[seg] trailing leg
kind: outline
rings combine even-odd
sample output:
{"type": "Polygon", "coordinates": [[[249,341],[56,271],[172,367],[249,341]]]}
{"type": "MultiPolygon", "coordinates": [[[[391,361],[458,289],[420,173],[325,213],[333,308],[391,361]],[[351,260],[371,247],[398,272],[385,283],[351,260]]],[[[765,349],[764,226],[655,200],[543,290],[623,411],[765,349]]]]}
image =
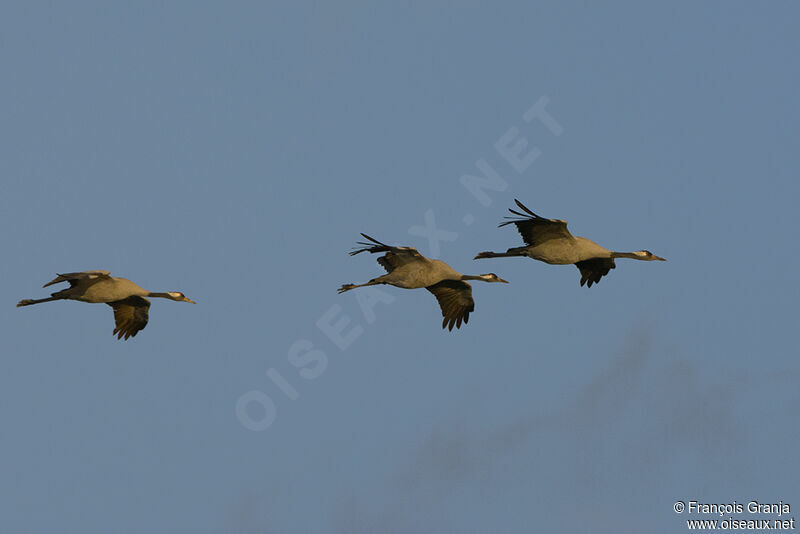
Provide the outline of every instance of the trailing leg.
{"type": "Polygon", "coordinates": [[[381,277],[370,280],[369,282],[362,284],[344,284],[336,291],[340,294],[345,292],[356,288],[369,286],[381,284],[386,283],[381,279],[384,277],[381,277]]]}
{"type": "Polygon", "coordinates": [[[24,299],[18,302],[16,306],[19,307],[51,301],[61,300],[65,297],[59,296],[50,296],[52,297],[41,299],[24,299]]]}
{"type": "Polygon", "coordinates": [[[495,258],[500,257],[505,257],[526,256],[526,247],[518,247],[514,248],[510,248],[505,252],[481,252],[473,259],[495,258]]]}

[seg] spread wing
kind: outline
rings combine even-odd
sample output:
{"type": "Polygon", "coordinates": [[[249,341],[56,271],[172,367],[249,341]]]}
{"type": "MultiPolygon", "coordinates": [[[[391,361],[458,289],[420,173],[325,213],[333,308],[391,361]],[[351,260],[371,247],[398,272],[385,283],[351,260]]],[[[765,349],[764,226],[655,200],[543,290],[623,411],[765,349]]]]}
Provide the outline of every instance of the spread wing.
{"type": "Polygon", "coordinates": [[[530,246],[534,246],[539,245],[551,239],[565,239],[572,240],[574,238],[568,230],[566,221],[560,220],[542,218],[531,211],[523,205],[520,201],[515,199],[516,204],[522,209],[524,214],[509,208],[509,212],[522,219],[518,219],[511,217],[506,217],[511,220],[501,223],[500,227],[510,224],[515,224],[524,242],[530,246]]]}
{"type": "Polygon", "coordinates": [[[439,304],[444,318],[442,324],[442,328],[448,327],[448,330],[452,331],[453,327],[460,328],[462,322],[467,325],[470,312],[474,311],[474,301],[472,297],[472,289],[470,284],[464,281],[458,280],[445,280],[425,288],[435,296],[439,304]]]}
{"type": "Polygon", "coordinates": [[[574,263],[581,273],[581,278],[580,285],[582,286],[588,282],[587,287],[591,287],[593,283],[597,284],[603,276],[607,275],[611,269],[615,269],[615,263],[613,258],[597,258],[574,263]]]}
{"type": "Polygon", "coordinates": [[[361,235],[371,242],[358,242],[357,245],[363,245],[363,247],[357,247],[348,254],[355,255],[364,252],[376,253],[385,252],[387,253],[377,259],[378,263],[389,273],[404,264],[419,261],[430,261],[423,256],[413,247],[399,247],[387,245],[376,240],[367,235],[362,233],[361,235]]]}
{"type": "Polygon", "coordinates": [[[93,279],[110,278],[110,272],[105,270],[91,270],[93,271],[88,271],[72,273],[57,274],[57,277],[43,286],[44,288],[54,284],[66,281],[69,282],[71,287],[76,285],[79,280],[88,279],[93,279]]]}
{"type": "Polygon", "coordinates": [[[148,311],[151,303],[145,298],[138,296],[132,296],[125,299],[108,303],[114,309],[115,327],[112,335],[117,335],[118,339],[133,337],[141,330],[144,329],[148,322],[148,311]]]}

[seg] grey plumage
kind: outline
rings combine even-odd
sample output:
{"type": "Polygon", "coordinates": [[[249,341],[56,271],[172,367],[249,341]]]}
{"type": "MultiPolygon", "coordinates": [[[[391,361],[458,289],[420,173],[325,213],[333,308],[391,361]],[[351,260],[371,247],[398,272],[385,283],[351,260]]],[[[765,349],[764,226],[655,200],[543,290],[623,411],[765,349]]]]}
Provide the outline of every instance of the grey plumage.
{"type": "Polygon", "coordinates": [[[541,218],[523,205],[520,201],[515,199],[516,204],[524,213],[509,209],[515,217],[506,217],[511,220],[500,223],[500,227],[514,223],[527,246],[511,248],[504,253],[481,252],[474,259],[519,256],[525,256],[550,264],[560,265],[575,264],[581,274],[580,285],[590,287],[615,268],[614,258],[628,258],[646,261],[667,261],[646,250],[631,252],[617,252],[609,250],[586,238],[573,236],[567,228],[567,222],[563,220],[541,218]]]}
{"type": "Polygon", "coordinates": [[[470,312],[475,311],[471,285],[466,280],[481,280],[487,282],[498,282],[509,283],[493,273],[474,276],[461,274],[441,260],[432,260],[425,257],[412,247],[389,246],[364,234],[360,234],[370,242],[358,242],[362,247],[354,249],[350,254],[355,255],[364,252],[377,253],[386,252],[376,260],[385,268],[387,274],[373,279],[364,284],[344,284],[337,292],[342,293],[355,288],[379,284],[387,284],[406,289],[425,288],[435,296],[440,306],[443,317],[442,327],[450,330],[468,322],[470,312]]]}
{"type": "Polygon", "coordinates": [[[115,320],[113,335],[117,335],[118,339],[134,337],[140,330],[144,329],[148,322],[150,302],[144,297],[156,297],[179,301],[195,303],[180,292],[153,293],[124,278],[111,277],[109,271],[94,270],[74,273],[58,274],[56,278],[47,283],[43,287],[67,281],[71,287],[51,294],[51,297],[37,300],[31,299],[23,299],[16,305],[19,307],[56,300],[74,300],[90,303],[105,303],[113,308],[115,320]]]}

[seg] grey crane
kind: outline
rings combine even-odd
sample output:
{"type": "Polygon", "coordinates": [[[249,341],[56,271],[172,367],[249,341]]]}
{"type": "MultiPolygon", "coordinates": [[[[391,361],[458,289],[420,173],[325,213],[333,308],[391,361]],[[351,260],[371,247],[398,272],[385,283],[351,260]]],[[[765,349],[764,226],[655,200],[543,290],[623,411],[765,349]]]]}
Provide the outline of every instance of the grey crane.
{"type": "Polygon", "coordinates": [[[196,303],[180,292],[151,292],[124,278],[111,277],[109,271],[101,270],[60,274],[42,287],[46,287],[61,282],[68,282],[70,287],[51,294],[51,297],[36,300],[30,299],[21,300],[16,306],[19,307],[51,301],[62,300],[74,300],[91,303],[106,303],[114,309],[115,327],[113,333],[119,339],[133,337],[147,325],[150,302],[144,297],[158,297],[178,301],[196,303]]]}
{"type": "Polygon", "coordinates": [[[519,256],[525,256],[550,264],[558,265],[575,264],[581,274],[580,285],[590,287],[615,268],[615,258],[628,258],[646,261],[667,261],[646,250],[631,252],[619,252],[611,251],[586,238],[573,236],[568,230],[566,221],[542,218],[531,211],[515,198],[516,204],[524,213],[509,209],[511,213],[519,218],[505,217],[512,220],[501,223],[500,227],[514,223],[527,246],[511,248],[504,253],[490,252],[481,252],[474,259],[519,256]]]}
{"type": "Polygon", "coordinates": [[[440,260],[432,260],[425,257],[412,247],[402,247],[386,245],[362,233],[369,242],[357,242],[364,247],[355,249],[348,254],[354,255],[364,252],[377,253],[386,252],[383,256],[376,258],[378,262],[388,273],[363,284],[344,284],[337,290],[340,294],[355,288],[380,284],[386,284],[406,289],[425,288],[435,296],[440,306],[443,317],[442,328],[447,327],[451,332],[453,327],[460,328],[462,323],[468,323],[469,315],[475,309],[471,286],[466,280],[509,283],[493,273],[478,275],[464,275],[456,271],[446,263],[440,260]]]}

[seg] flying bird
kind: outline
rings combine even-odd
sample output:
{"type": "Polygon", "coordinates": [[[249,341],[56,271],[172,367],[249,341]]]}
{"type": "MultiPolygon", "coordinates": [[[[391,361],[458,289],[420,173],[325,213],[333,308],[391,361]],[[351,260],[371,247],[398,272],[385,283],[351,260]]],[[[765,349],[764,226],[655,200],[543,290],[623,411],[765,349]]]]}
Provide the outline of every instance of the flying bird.
{"type": "Polygon", "coordinates": [[[165,298],[176,301],[196,303],[180,292],[151,292],[124,278],[111,277],[109,271],[101,270],[60,274],[42,287],[46,287],[61,282],[68,282],[70,287],[51,294],[51,297],[36,300],[30,299],[21,300],[17,305],[18,307],[58,300],[74,300],[91,303],[106,303],[114,309],[115,327],[113,333],[119,339],[133,337],[147,325],[150,302],[146,297],[154,297],[165,298]]]}
{"type": "Polygon", "coordinates": [[[515,217],[505,217],[512,220],[501,223],[499,227],[515,224],[526,246],[511,248],[504,252],[481,252],[473,259],[520,256],[526,256],[549,264],[560,265],[575,264],[581,274],[580,285],[590,287],[615,268],[615,258],[627,258],[648,261],[667,261],[645,249],[634,252],[616,252],[607,249],[586,238],[573,236],[567,228],[567,222],[563,220],[541,218],[523,205],[520,201],[515,199],[516,204],[524,213],[509,209],[515,217]]]}
{"type": "Polygon", "coordinates": [[[466,280],[509,283],[493,273],[478,275],[464,275],[456,271],[446,263],[440,260],[432,260],[425,257],[412,247],[400,247],[387,245],[361,233],[370,242],[357,242],[364,247],[353,249],[349,254],[354,255],[364,252],[377,253],[386,252],[383,256],[376,258],[378,262],[388,273],[363,284],[344,284],[338,290],[339,294],[360,287],[382,284],[386,284],[406,289],[425,288],[435,296],[440,306],[443,317],[442,327],[452,331],[453,327],[460,328],[461,324],[468,322],[470,312],[475,311],[471,285],[466,280]]]}

